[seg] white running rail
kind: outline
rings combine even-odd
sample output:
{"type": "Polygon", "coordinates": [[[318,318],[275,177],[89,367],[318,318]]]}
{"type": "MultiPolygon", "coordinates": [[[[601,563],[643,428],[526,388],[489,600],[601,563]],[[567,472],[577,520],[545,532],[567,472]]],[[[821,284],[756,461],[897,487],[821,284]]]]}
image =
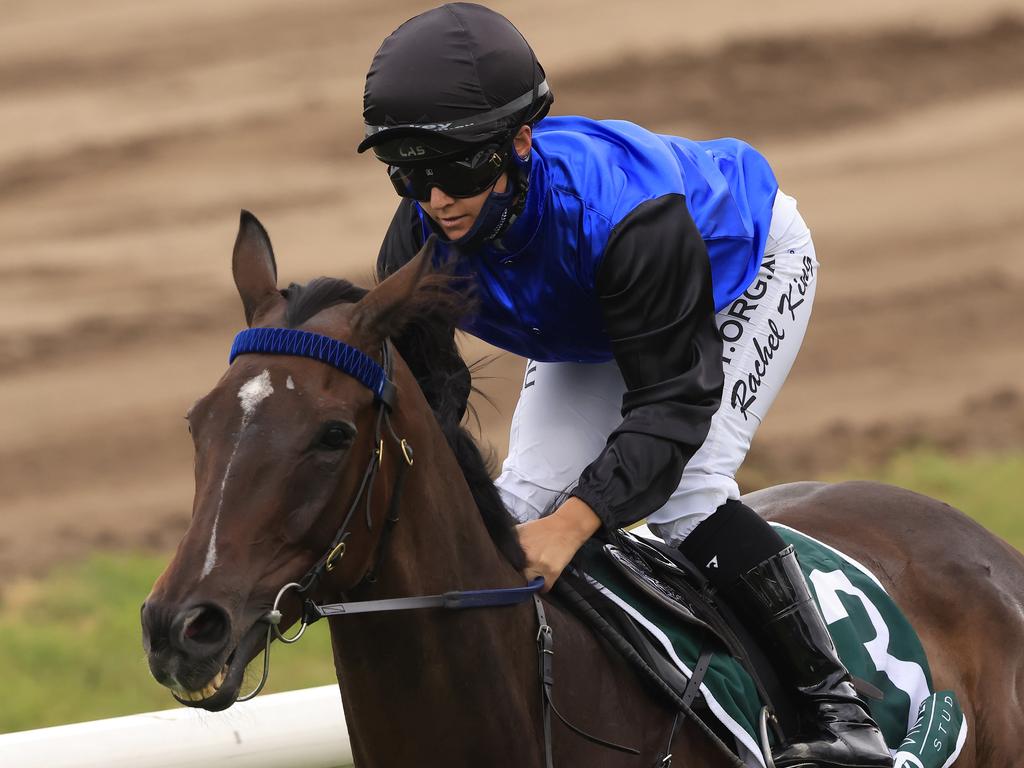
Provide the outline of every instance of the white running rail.
{"type": "Polygon", "coordinates": [[[338,686],[327,686],[263,696],[216,714],[184,707],[176,709],[0,735],[0,766],[16,768],[193,768],[225,765],[234,768],[344,768],[353,762],[338,686]]]}

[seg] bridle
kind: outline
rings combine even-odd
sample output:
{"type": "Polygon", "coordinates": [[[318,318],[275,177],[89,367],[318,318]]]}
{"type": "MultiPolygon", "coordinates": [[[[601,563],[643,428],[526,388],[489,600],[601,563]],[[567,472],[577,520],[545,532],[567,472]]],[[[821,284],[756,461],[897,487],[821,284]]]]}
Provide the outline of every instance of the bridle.
{"type": "MultiPolygon", "coordinates": [[[[552,711],[571,730],[595,744],[637,756],[639,750],[600,739],[572,725],[555,708],[552,698],[554,641],[543,603],[538,595],[545,582],[540,576],[525,586],[449,592],[433,595],[317,605],[305,596],[300,628],[289,637],[280,630],[282,615],[279,607],[284,595],[293,590],[303,597],[344,557],[351,524],[358,509],[365,498],[365,523],[371,531],[373,522],[371,513],[373,486],[383,460],[385,432],[391,438],[403,460],[398,464],[383,528],[372,565],[356,586],[376,580],[390,533],[398,521],[399,502],[407,470],[414,464],[412,445],[395,431],[391,418],[397,394],[392,378],[393,363],[390,342],[387,338],[381,344],[381,363],[348,344],[320,334],[296,329],[272,328],[252,328],[238,332],[232,345],[228,363],[243,354],[272,354],[307,357],[332,366],[358,380],[373,392],[377,412],[375,420],[374,449],[341,524],[326,551],[300,580],[280,587],[271,609],[259,619],[267,624],[263,669],[260,681],[253,691],[237,699],[240,703],[254,698],[263,688],[269,676],[270,646],[275,636],[285,644],[295,643],[301,638],[308,626],[323,617],[429,608],[456,610],[517,605],[532,599],[538,619],[537,643],[543,718],[545,766],[553,768],[551,725],[552,711]]],[[[671,766],[671,754],[660,765],[671,766]]],[[[672,736],[678,726],[678,717],[672,728],[672,736]]]]}
{"type": "Polygon", "coordinates": [[[269,674],[269,651],[274,635],[285,644],[294,643],[303,635],[309,624],[319,618],[309,611],[312,602],[307,599],[300,627],[291,637],[285,636],[279,628],[282,616],[279,606],[286,593],[294,589],[300,596],[309,593],[326,573],[333,570],[346,553],[346,541],[351,533],[350,526],[362,502],[365,506],[365,520],[368,531],[373,528],[372,505],[374,483],[383,461],[385,431],[397,446],[403,460],[398,465],[387,513],[373,564],[357,585],[376,580],[383,552],[392,529],[398,520],[399,501],[407,470],[414,462],[413,448],[406,439],[398,437],[390,418],[397,392],[392,380],[392,356],[388,339],[381,344],[381,365],[361,351],[345,343],[321,334],[295,329],[273,328],[252,328],[236,334],[229,356],[229,364],[243,354],[272,354],[307,357],[328,364],[356,379],[373,392],[376,409],[373,451],[340,526],[323,554],[301,579],[284,585],[278,592],[271,609],[260,619],[268,624],[264,655],[264,669],[259,683],[253,691],[236,700],[249,701],[263,689],[269,674]]]}

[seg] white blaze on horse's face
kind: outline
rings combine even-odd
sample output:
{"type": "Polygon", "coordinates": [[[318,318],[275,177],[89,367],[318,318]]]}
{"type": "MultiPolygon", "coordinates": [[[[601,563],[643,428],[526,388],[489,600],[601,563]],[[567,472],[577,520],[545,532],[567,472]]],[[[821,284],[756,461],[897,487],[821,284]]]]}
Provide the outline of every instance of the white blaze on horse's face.
{"type": "Polygon", "coordinates": [[[295,386],[294,382],[291,376],[289,374],[286,381],[286,388],[289,390],[294,390],[295,386]]]}
{"type": "Polygon", "coordinates": [[[200,578],[204,578],[211,572],[217,561],[216,543],[219,520],[226,484],[244,431],[247,427],[261,402],[274,393],[269,370],[264,369],[261,374],[252,378],[242,385],[237,394],[243,413],[241,426],[237,434],[234,447],[223,476],[220,488],[220,495],[212,529],[211,536],[202,572],[200,578]]]}
{"type": "Polygon", "coordinates": [[[246,427],[259,404],[274,392],[269,371],[265,369],[261,374],[251,379],[240,388],[238,395],[243,411],[243,417],[242,430],[246,427]]]}

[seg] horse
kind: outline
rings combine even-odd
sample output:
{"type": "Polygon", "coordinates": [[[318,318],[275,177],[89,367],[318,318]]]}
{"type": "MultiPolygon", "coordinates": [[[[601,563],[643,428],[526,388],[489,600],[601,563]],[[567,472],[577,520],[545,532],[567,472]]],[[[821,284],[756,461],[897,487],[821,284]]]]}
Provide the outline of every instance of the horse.
{"type": "MultiPolygon", "coordinates": [[[[333,278],[278,290],[276,262],[267,232],[253,215],[243,212],[231,263],[249,331],[274,328],[341,345],[365,368],[345,368],[303,355],[253,351],[237,356],[211,391],[194,404],[187,417],[195,448],[195,492],[191,524],[142,607],[143,642],[152,675],[185,705],[217,712],[239,700],[246,665],[270,647],[268,622],[289,626],[304,618],[301,595],[321,602],[339,598],[384,601],[456,590],[525,588],[515,527],[488,479],[486,461],[459,421],[463,410],[438,405],[460,387],[437,387],[431,404],[392,341],[432,323],[450,337],[467,301],[435,267],[431,241],[405,266],[367,291],[333,278]],[[365,370],[384,370],[386,381],[368,381],[365,370]]],[[[738,765],[692,717],[676,729],[674,714],[576,615],[545,594],[541,600],[469,611],[414,610],[329,617],[336,672],[357,767],[490,765],[496,768],[680,766],[715,768],[738,765]],[[550,718],[539,681],[547,662],[552,702],[572,726],[621,747],[613,750],[550,718]],[[541,626],[550,634],[549,659],[536,649],[541,626]]],[[[970,724],[958,768],[1019,766],[1018,728],[1024,716],[1024,556],[960,512],[934,499],[882,484],[846,482],[837,484],[797,483],[754,492],[744,500],[759,512],[842,550],[873,570],[915,627],[929,656],[936,687],[955,690],[970,724]]],[[[412,350],[431,366],[433,332],[421,332],[412,350]]]]}

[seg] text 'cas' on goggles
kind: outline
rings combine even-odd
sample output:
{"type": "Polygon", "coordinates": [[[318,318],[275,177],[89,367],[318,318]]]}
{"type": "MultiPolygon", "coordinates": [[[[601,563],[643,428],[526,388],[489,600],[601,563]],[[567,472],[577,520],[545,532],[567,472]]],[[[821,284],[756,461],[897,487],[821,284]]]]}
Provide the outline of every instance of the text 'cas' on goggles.
{"type": "Polygon", "coordinates": [[[378,153],[378,157],[388,163],[388,176],[399,195],[420,201],[429,201],[431,188],[437,187],[452,197],[459,198],[473,197],[493,187],[506,167],[512,148],[511,142],[471,148],[460,153],[448,153],[443,157],[438,157],[432,152],[407,140],[400,149],[401,155],[396,152],[378,153]],[[423,150],[423,155],[417,154],[417,150],[423,150]]]}

